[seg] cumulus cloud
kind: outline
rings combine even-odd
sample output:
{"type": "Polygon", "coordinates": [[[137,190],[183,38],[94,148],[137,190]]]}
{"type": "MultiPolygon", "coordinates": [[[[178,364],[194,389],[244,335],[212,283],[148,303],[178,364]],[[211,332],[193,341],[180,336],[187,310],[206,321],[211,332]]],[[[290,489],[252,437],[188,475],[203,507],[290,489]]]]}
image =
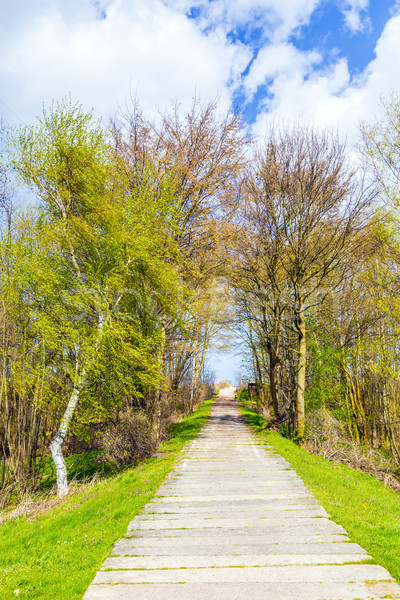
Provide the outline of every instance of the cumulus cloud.
{"type": "Polygon", "coordinates": [[[293,44],[289,43],[270,44],[261,50],[252,64],[248,74],[244,80],[244,86],[248,100],[252,100],[259,87],[269,82],[272,86],[282,79],[292,79],[300,77],[302,80],[311,73],[314,65],[319,63],[323,59],[317,51],[303,52],[298,51],[293,44]]]}
{"type": "MultiPolygon", "coordinates": [[[[346,58],[339,55],[323,55],[321,50],[301,50],[295,45],[299,26],[309,23],[316,9],[323,10],[324,0],[156,0],[31,0],[13,0],[0,24],[0,76],[2,83],[1,96],[23,120],[28,121],[41,112],[41,104],[69,93],[87,107],[95,106],[97,114],[107,116],[136,92],[145,109],[152,114],[176,98],[186,107],[196,91],[202,98],[219,97],[226,108],[237,95],[259,107],[255,131],[261,134],[268,123],[277,117],[304,119],[322,126],[339,126],[343,132],[355,132],[358,120],[373,118],[381,94],[387,94],[390,89],[400,90],[400,17],[394,14],[388,22],[377,44],[376,57],[356,79],[350,71],[346,58]]],[[[368,0],[336,0],[352,33],[367,27],[368,0]]]]}
{"type": "Polygon", "coordinates": [[[197,15],[202,30],[209,30],[217,27],[227,32],[244,25],[252,26],[262,32],[262,36],[266,39],[282,40],[287,38],[296,28],[308,22],[313,12],[322,0],[220,0],[212,2],[208,0],[164,0],[165,4],[183,12],[197,15]]]}
{"type": "Polygon", "coordinates": [[[35,106],[36,113],[40,112],[41,103],[69,92],[89,106],[95,105],[98,112],[103,114],[113,110],[118,102],[123,104],[132,89],[149,109],[164,106],[177,97],[184,103],[189,102],[196,89],[204,97],[221,96],[221,102],[227,105],[230,101],[231,88],[236,85],[251,56],[249,49],[239,42],[230,42],[217,30],[204,34],[194,21],[159,0],[118,0],[106,3],[83,2],[76,0],[70,2],[42,0],[39,10],[28,12],[20,26],[14,29],[13,36],[2,41],[0,75],[8,92],[7,102],[25,118],[29,118],[25,105],[35,106]]]}
{"type": "Polygon", "coordinates": [[[388,95],[391,90],[400,90],[400,39],[398,33],[400,29],[400,14],[389,19],[376,47],[376,55],[361,75],[352,79],[348,67],[347,61],[343,58],[326,68],[319,68],[306,76],[299,70],[294,60],[293,68],[275,77],[269,89],[270,96],[258,116],[254,129],[257,135],[262,137],[268,127],[278,119],[292,118],[322,127],[335,127],[344,135],[348,135],[350,145],[358,142],[358,126],[362,120],[373,121],[379,116],[379,97],[388,95]]]}

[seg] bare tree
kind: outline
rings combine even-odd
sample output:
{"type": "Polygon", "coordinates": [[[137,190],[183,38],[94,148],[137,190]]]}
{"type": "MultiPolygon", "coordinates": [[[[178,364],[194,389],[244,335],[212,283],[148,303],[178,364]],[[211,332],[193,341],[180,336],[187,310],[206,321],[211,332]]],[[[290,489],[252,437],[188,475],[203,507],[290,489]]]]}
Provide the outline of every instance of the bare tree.
{"type": "MultiPolygon", "coordinates": [[[[189,407],[193,404],[194,389],[199,379],[213,332],[218,325],[214,314],[213,299],[209,299],[209,291],[214,279],[221,270],[220,240],[234,208],[237,195],[237,182],[241,177],[246,160],[245,153],[248,140],[239,114],[229,110],[220,115],[216,101],[203,104],[195,98],[188,112],[184,113],[178,104],[159,115],[158,119],[151,121],[145,117],[137,102],[133,102],[132,108],[114,120],[113,135],[116,154],[132,188],[140,184],[146,169],[150,164],[161,186],[164,177],[173,175],[174,184],[171,190],[171,202],[177,204],[180,216],[175,238],[181,254],[180,273],[187,291],[187,297],[182,303],[182,310],[175,320],[166,322],[165,356],[159,360],[165,365],[165,379],[174,396],[182,381],[189,381],[189,407]]],[[[159,319],[164,318],[161,307],[159,319]]]]}
{"type": "MultiPolygon", "coordinates": [[[[259,288],[268,288],[268,307],[273,316],[273,337],[275,341],[275,355],[279,347],[279,334],[282,324],[282,317],[289,307],[293,316],[293,328],[296,339],[297,368],[296,381],[296,423],[297,433],[300,438],[304,436],[305,416],[304,396],[306,377],[307,343],[306,314],[314,304],[323,300],[327,290],[331,291],[343,275],[349,250],[366,214],[365,210],[370,201],[370,196],[363,195],[353,172],[348,168],[344,146],[336,136],[302,127],[271,130],[263,148],[257,150],[253,168],[247,182],[245,216],[250,232],[252,256],[247,262],[247,268],[257,274],[259,288]]],[[[273,360],[270,354],[271,368],[271,388],[274,388],[273,360]]]]}
{"type": "Polygon", "coordinates": [[[224,214],[226,219],[228,210],[220,211],[221,207],[232,209],[237,193],[237,181],[240,177],[246,162],[245,153],[249,141],[243,127],[241,116],[236,112],[229,110],[220,116],[216,100],[203,104],[195,97],[188,112],[184,115],[178,104],[161,114],[157,120],[151,121],[144,116],[138,104],[135,100],[132,109],[114,120],[113,127],[115,150],[121,157],[124,167],[130,174],[131,185],[134,186],[141,179],[143,171],[151,162],[161,182],[165,174],[175,173],[174,196],[180,207],[181,220],[180,224],[179,241],[188,259],[203,249],[215,244],[215,219],[220,222],[224,214]]]}
{"type": "Polygon", "coordinates": [[[0,119],[0,225],[1,229],[5,228],[5,232],[9,232],[11,228],[13,215],[15,208],[13,201],[14,194],[11,179],[11,169],[4,155],[4,146],[5,142],[6,126],[3,120],[0,119]]]}

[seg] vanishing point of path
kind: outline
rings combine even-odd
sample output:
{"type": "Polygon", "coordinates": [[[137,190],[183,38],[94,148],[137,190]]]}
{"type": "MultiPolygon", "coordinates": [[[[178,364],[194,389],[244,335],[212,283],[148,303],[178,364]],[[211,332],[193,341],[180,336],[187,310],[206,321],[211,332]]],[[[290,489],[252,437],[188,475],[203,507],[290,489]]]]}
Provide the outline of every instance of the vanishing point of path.
{"type": "Polygon", "coordinates": [[[187,446],[181,459],[156,495],[132,521],[124,538],[120,539],[85,594],[84,600],[343,600],[390,598],[400,599],[400,588],[386,570],[380,566],[364,563],[370,557],[359,545],[350,542],[343,528],[332,522],[287,462],[272,450],[258,443],[240,416],[235,401],[221,396],[215,404],[211,417],[196,440],[187,446]]]}

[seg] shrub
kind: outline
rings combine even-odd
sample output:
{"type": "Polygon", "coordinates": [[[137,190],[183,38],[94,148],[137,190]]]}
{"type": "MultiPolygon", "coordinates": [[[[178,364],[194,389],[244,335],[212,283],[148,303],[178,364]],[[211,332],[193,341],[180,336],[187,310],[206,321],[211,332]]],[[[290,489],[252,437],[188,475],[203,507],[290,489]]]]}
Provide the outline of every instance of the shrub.
{"type": "Polygon", "coordinates": [[[128,407],[119,412],[117,421],[107,425],[105,429],[98,437],[98,446],[103,452],[103,460],[111,466],[115,467],[122,466],[134,463],[152,454],[157,446],[156,438],[152,429],[152,424],[148,417],[142,410],[135,409],[128,407]]]}
{"type": "Polygon", "coordinates": [[[345,422],[333,415],[326,407],[310,411],[307,417],[306,435],[302,445],[306,450],[314,454],[322,456],[331,461],[346,464],[351,467],[369,474],[382,481],[396,491],[400,491],[400,480],[395,463],[374,448],[359,444],[349,436],[345,422]]]}
{"type": "Polygon", "coordinates": [[[238,400],[250,400],[251,398],[250,393],[247,387],[242,389],[241,389],[238,395],[238,400]]]}

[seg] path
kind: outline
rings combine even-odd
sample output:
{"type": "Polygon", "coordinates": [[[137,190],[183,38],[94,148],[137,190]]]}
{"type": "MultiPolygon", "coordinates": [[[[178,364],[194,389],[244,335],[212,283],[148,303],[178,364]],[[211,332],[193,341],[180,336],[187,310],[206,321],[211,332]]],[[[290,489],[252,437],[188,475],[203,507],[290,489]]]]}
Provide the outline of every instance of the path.
{"type": "Polygon", "coordinates": [[[188,445],[182,458],[153,499],[130,524],[126,536],[120,540],[86,592],[83,600],[323,600],[345,600],[387,598],[400,598],[400,588],[385,569],[376,565],[362,563],[370,557],[361,547],[349,541],[343,528],[331,521],[287,462],[272,450],[258,443],[242,420],[234,400],[221,398],[215,404],[212,416],[196,440],[188,445]]]}

